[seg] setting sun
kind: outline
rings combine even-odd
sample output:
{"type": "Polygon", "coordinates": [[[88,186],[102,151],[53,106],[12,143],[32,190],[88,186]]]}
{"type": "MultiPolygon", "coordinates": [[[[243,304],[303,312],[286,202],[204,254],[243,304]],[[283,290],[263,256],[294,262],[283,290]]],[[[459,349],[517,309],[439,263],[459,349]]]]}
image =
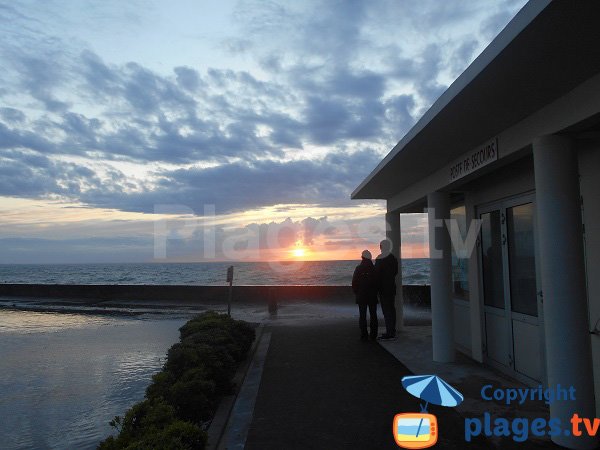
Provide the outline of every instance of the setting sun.
{"type": "Polygon", "coordinates": [[[301,257],[305,256],[306,252],[305,249],[301,248],[296,248],[298,249],[294,249],[292,253],[293,253],[293,256],[297,257],[301,257]]]}

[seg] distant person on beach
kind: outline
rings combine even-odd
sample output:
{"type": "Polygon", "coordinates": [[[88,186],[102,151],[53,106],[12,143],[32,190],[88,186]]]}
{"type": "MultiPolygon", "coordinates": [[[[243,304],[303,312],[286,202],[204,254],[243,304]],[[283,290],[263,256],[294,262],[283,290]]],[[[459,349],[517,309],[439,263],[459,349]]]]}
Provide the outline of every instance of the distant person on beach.
{"type": "Polygon", "coordinates": [[[355,269],[352,280],[352,289],[356,296],[356,302],[359,307],[359,325],[361,333],[361,340],[366,341],[369,337],[366,318],[367,308],[369,309],[370,323],[370,336],[372,340],[376,340],[378,330],[377,307],[377,281],[375,272],[375,268],[372,262],[372,254],[367,250],[363,250],[361,257],[361,262],[355,269]]]}
{"type": "Polygon", "coordinates": [[[386,326],[386,332],[380,336],[380,340],[394,339],[396,336],[396,313],[395,304],[396,286],[395,279],[398,272],[398,261],[391,251],[391,242],[387,239],[380,242],[380,246],[381,254],[377,256],[374,266],[377,278],[379,298],[386,326]]]}

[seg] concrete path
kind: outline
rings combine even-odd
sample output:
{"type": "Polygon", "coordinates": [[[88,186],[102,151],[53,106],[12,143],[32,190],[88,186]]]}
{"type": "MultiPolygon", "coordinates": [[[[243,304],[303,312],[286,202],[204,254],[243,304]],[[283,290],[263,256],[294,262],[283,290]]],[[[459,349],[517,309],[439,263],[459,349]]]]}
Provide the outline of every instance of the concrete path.
{"type": "MultiPolygon", "coordinates": [[[[392,433],[392,423],[394,415],[401,412],[419,412],[419,401],[401,388],[401,377],[410,374],[407,368],[375,342],[360,342],[358,328],[354,320],[325,321],[321,320],[312,325],[300,324],[271,327],[272,336],[245,448],[265,450],[276,449],[397,449],[392,433]]],[[[464,421],[454,410],[433,405],[428,411],[437,416],[439,428],[438,448],[451,449],[466,449],[464,438],[464,421]]],[[[493,444],[482,439],[469,444],[468,448],[491,448],[493,444]]]]}

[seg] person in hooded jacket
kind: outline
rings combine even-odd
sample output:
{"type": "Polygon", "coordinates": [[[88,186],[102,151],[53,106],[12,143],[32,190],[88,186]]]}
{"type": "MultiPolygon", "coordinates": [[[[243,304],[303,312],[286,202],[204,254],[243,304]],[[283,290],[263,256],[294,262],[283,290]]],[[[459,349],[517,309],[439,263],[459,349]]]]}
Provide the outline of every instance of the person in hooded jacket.
{"type": "Polygon", "coordinates": [[[395,339],[396,335],[396,310],[395,306],[396,286],[395,278],[398,273],[398,260],[391,252],[391,242],[388,240],[383,240],[380,244],[381,254],[377,256],[375,263],[375,269],[378,286],[379,297],[387,331],[378,338],[384,340],[395,339]]]}
{"type": "Polygon", "coordinates": [[[368,250],[364,250],[361,255],[362,261],[355,269],[352,280],[352,289],[356,296],[356,302],[359,307],[359,325],[361,333],[361,340],[365,341],[370,337],[374,341],[377,337],[378,328],[377,309],[377,293],[378,285],[371,254],[368,250]],[[369,311],[370,321],[370,336],[367,329],[367,318],[366,320],[367,307],[369,311]]]}

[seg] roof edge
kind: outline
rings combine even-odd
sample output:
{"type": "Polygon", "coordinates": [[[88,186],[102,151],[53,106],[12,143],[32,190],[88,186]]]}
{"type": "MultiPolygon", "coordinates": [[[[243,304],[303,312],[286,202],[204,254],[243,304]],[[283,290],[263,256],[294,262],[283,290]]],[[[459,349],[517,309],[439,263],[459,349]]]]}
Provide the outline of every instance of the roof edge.
{"type": "Polygon", "coordinates": [[[425,129],[428,124],[482,72],[539,14],[549,6],[552,0],[530,0],[513,18],[505,27],[460,75],[455,80],[433,104],[417,122],[360,184],[350,195],[350,199],[369,199],[373,197],[361,197],[361,192],[385,166],[401,152],[404,147],[413,140],[415,136],[425,129]]]}

